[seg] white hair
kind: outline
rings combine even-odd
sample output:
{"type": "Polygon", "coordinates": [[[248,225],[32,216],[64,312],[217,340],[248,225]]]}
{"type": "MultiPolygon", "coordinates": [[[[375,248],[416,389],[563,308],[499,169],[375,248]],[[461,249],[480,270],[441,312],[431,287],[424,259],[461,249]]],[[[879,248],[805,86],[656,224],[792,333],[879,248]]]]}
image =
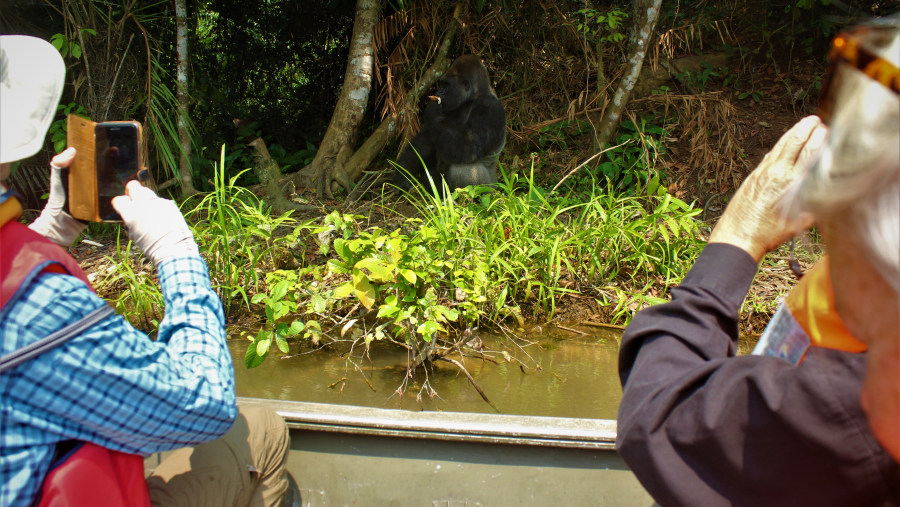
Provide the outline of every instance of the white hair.
{"type": "MultiPolygon", "coordinates": [[[[869,260],[896,292],[900,295],[900,96],[858,70],[841,63],[833,76],[833,106],[828,122],[830,128],[826,144],[804,178],[791,189],[786,200],[786,213],[790,218],[809,212],[819,221],[826,219],[840,223],[843,234],[852,235],[840,239],[858,242],[860,254],[869,260]]],[[[867,49],[900,67],[900,18],[895,17],[887,23],[864,32],[859,41],[867,49]]]]}

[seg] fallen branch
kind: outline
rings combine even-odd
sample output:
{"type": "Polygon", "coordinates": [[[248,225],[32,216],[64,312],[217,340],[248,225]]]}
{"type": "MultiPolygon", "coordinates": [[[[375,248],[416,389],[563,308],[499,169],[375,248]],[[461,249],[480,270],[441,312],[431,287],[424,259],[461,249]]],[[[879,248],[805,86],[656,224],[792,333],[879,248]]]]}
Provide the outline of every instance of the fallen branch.
{"type": "Polygon", "coordinates": [[[459,362],[453,359],[444,357],[438,357],[437,360],[441,360],[449,362],[453,364],[459,368],[464,374],[479,394],[483,400],[491,406],[498,414],[502,412],[490,401],[481,388],[477,384],[474,379],[464,366],[459,362]]]}
{"type": "Polygon", "coordinates": [[[589,321],[579,322],[579,325],[583,325],[603,328],[621,330],[625,330],[625,326],[611,324],[601,323],[589,321]]]}

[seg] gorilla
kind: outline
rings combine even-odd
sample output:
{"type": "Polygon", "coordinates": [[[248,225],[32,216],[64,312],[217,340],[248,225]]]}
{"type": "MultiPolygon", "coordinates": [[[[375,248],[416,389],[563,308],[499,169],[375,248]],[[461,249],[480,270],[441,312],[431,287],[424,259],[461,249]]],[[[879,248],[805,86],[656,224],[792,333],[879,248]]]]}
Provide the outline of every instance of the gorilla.
{"type": "Polygon", "coordinates": [[[394,184],[401,188],[409,188],[410,178],[420,181],[426,188],[430,188],[425,171],[429,172],[440,193],[443,189],[442,178],[450,191],[470,185],[491,185],[497,182],[496,169],[498,156],[506,142],[506,112],[490,84],[488,73],[478,56],[465,54],[456,59],[440,79],[437,94],[431,97],[422,115],[422,126],[396,162],[400,167],[395,171],[394,184]]]}

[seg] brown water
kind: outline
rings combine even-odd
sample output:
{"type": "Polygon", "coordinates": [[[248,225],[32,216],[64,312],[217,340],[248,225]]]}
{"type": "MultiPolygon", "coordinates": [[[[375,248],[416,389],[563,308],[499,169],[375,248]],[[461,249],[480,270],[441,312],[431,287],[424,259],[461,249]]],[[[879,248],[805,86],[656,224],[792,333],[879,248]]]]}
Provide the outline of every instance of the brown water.
{"type": "MultiPolygon", "coordinates": [[[[345,354],[342,358],[334,349],[282,357],[277,351],[258,367],[248,371],[242,364],[249,341],[235,338],[229,341],[235,365],[237,394],[243,396],[413,410],[433,410],[467,412],[494,412],[455,365],[439,360],[432,372],[407,379],[403,396],[396,392],[405,380],[407,353],[374,345],[367,356],[345,354]],[[426,381],[437,393],[431,397],[423,386],[426,381]]],[[[497,351],[490,354],[499,364],[476,358],[465,358],[463,363],[476,382],[501,413],[531,415],[615,419],[621,392],[617,374],[618,336],[607,332],[591,330],[591,335],[562,339],[557,336],[528,336],[537,343],[519,348],[510,346],[509,340],[483,337],[485,348],[497,351]],[[525,362],[526,372],[522,371],[518,362],[504,360],[503,350],[525,362]]]]}

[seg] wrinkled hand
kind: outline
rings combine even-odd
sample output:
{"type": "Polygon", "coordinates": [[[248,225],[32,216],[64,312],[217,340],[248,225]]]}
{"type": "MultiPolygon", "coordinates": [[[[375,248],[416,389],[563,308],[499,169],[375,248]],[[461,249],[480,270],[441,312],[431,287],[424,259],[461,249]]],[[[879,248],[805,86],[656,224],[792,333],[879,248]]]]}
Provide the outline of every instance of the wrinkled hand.
{"type": "Polygon", "coordinates": [[[166,259],[188,255],[198,255],[199,251],[192,234],[180,211],[173,201],[161,198],[152,190],[141,185],[136,181],[130,181],[126,184],[125,195],[112,198],[112,205],[121,216],[129,237],[140,250],[157,266],[166,259]]]}
{"type": "Polygon", "coordinates": [[[87,224],[75,219],[63,210],[66,201],[66,197],[63,181],[64,174],[70,166],[76,155],[76,149],[71,147],[53,157],[51,161],[50,191],[48,200],[40,216],[28,227],[61,246],[69,247],[84,229],[87,224]]]}
{"type": "Polygon", "coordinates": [[[759,165],[743,183],[738,190],[710,236],[709,243],[728,243],[745,250],[759,262],[765,254],[796,234],[812,226],[812,217],[792,221],[786,220],[780,213],[780,202],[794,181],[803,176],[815,154],[823,147],[828,129],[817,116],[810,116],[801,120],[782,136],[772,150],[767,154],[759,165]]]}

